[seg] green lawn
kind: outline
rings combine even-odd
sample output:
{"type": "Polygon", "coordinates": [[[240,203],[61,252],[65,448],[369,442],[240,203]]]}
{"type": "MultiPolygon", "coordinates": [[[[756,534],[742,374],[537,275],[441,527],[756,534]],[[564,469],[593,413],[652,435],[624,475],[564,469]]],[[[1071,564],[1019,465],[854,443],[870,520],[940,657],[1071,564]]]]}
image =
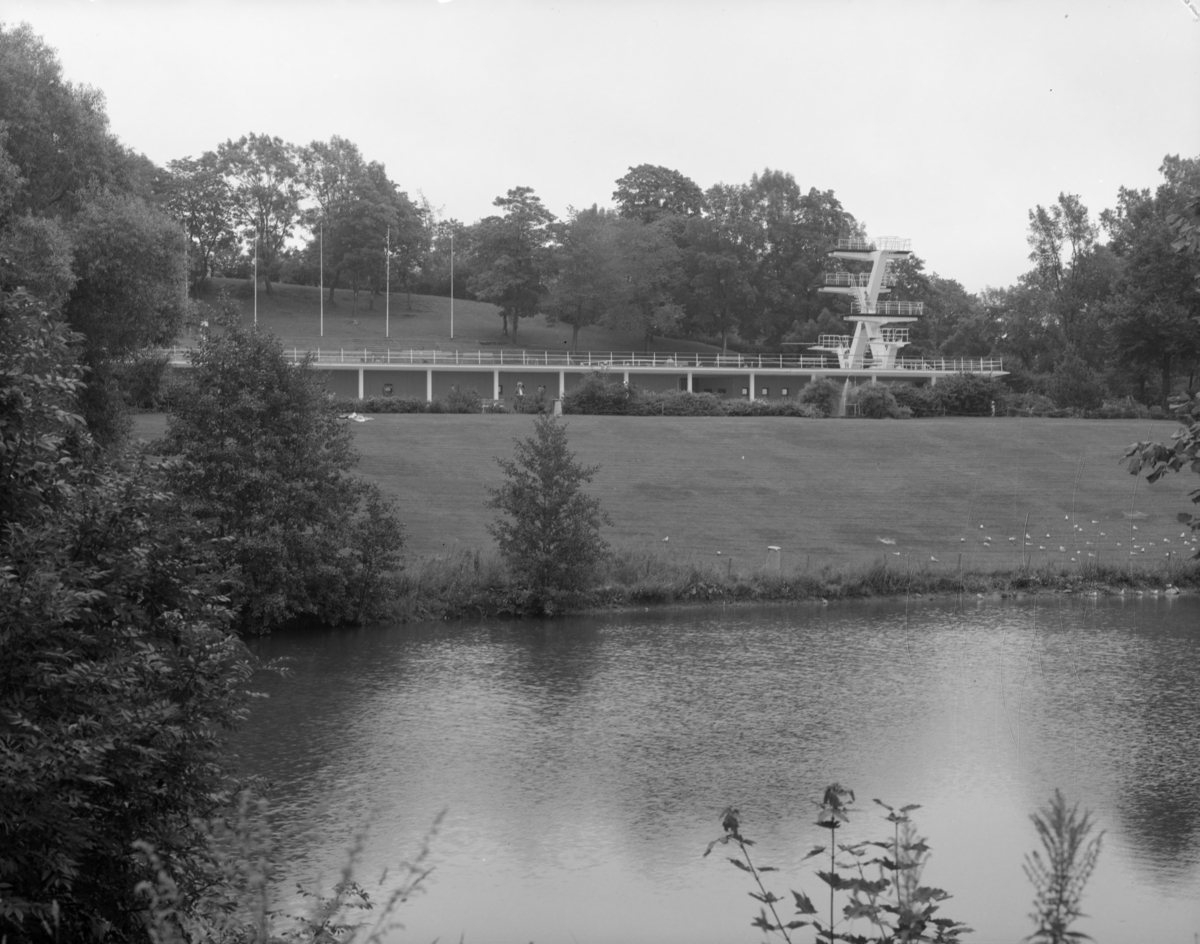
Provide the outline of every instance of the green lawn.
{"type": "MultiPolygon", "coordinates": [[[[1118,461],[1126,445],[1138,439],[1168,439],[1175,426],[1168,422],[1016,419],[953,419],[890,421],[755,418],[629,418],[568,416],[570,446],[584,463],[602,465],[591,487],[613,518],[609,539],[626,547],[663,550],[681,561],[734,561],[733,568],[756,567],[764,561],[768,544],[781,546],[785,568],[856,566],[884,559],[899,565],[957,568],[986,570],[1018,567],[1025,517],[1029,515],[1027,552],[1031,561],[1125,563],[1133,545],[1139,565],[1161,561],[1184,550],[1175,514],[1192,508],[1185,493],[1200,484],[1191,474],[1171,476],[1153,485],[1129,475],[1118,461]]],[[[530,416],[380,415],[354,427],[363,473],[397,498],[413,555],[437,555],[458,549],[491,548],[485,487],[498,481],[494,456],[510,454],[513,438],[531,433],[530,416]]],[[[138,428],[143,436],[162,429],[162,418],[143,417],[138,428]]]]}
{"type": "MultiPolygon", "coordinates": [[[[547,326],[541,317],[521,321],[516,337],[504,337],[498,309],[492,304],[456,299],[454,305],[454,340],[450,339],[450,298],[413,294],[410,304],[405,294],[392,294],[386,319],[384,298],[361,293],[356,308],[350,290],[337,290],[333,302],[325,301],[323,337],[320,333],[321,320],[319,294],[317,288],[275,283],[269,297],[260,284],[258,295],[258,321],[282,339],[286,347],[339,349],[368,348],[467,350],[503,347],[536,350],[567,350],[572,330],[566,325],[547,326]]],[[[611,331],[599,327],[587,327],[580,331],[579,350],[645,351],[644,340],[636,333],[611,331]]],[[[213,278],[202,300],[213,302],[222,288],[240,304],[244,321],[251,323],[254,318],[254,299],[249,281],[213,278]]],[[[649,346],[654,351],[713,351],[712,346],[690,341],[658,339],[649,346]]]]}

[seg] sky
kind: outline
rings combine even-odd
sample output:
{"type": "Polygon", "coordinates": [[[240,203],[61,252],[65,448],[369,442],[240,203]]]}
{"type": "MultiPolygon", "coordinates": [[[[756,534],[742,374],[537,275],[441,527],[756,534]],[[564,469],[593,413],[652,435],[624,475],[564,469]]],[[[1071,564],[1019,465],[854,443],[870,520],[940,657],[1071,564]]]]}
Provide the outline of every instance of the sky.
{"type": "Polygon", "coordinates": [[[1065,192],[1079,194],[1094,215],[1115,204],[1118,187],[1156,187],[1164,155],[1200,156],[1200,0],[567,0],[287,0],[0,0],[0,19],[7,27],[26,20],[58,52],[67,78],[103,89],[113,132],[160,165],[255,131],[303,144],[337,135],[350,139],[413,197],[423,194],[442,215],[470,223],[493,212],[492,200],[517,186],[531,186],[554,214],[611,201],[616,179],[645,162],[674,168],[701,185],[744,183],[767,167],[792,173],[802,189],[831,190],[872,235],[907,236],[928,270],[959,281],[970,291],[1010,285],[1028,268],[1027,211],[1065,192]]]}

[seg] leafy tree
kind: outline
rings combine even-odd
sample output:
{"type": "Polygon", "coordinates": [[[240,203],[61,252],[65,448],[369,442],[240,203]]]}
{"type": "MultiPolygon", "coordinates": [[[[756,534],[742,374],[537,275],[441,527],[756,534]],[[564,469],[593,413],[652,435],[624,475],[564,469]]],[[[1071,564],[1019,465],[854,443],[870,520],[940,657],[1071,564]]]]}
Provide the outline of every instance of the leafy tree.
{"type": "Polygon", "coordinates": [[[497,304],[503,323],[503,333],[507,336],[510,319],[514,337],[521,317],[532,317],[546,291],[552,260],[549,248],[555,218],[529,187],[518,187],[508,191],[506,197],[498,197],[492,202],[503,211],[503,215],[487,217],[476,224],[472,237],[476,269],[469,283],[478,298],[497,304]]]}
{"type": "Polygon", "coordinates": [[[55,52],[26,23],[6,30],[0,23],[0,127],[4,128],[3,147],[7,161],[18,174],[14,181],[8,171],[9,205],[13,212],[68,214],[79,208],[89,187],[123,184],[128,155],[109,132],[102,92],[65,81],[55,52]]]}
{"type": "Polygon", "coordinates": [[[94,438],[105,445],[115,442],[124,432],[122,396],[113,365],[145,346],[170,344],[180,328],[185,310],[183,235],[175,223],[137,196],[101,192],[94,197],[72,221],[74,285],[64,309],[69,324],[84,335],[83,362],[89,371],[88,384],[79,401],[94,438]]]}
{"type": "Polygon", "coordinates": [[[758,297],[754,282],[758,231],[744,210],[743,187],[716,185],[707,192],[710,215],[689,219],[685,227],[683,262],[687,280],[684,296],[689,325],[696,331],[721,337],[723,350],[727,350],[729,335],[747,327],[758,297]]]}
{"type": "Polygon", "coordinates": [[[262,262],[260,273],[264,279],[266,293],[271,294],[271,284],[287,242],[299,220],[302,189],[297,148],[277,137],[251,134],[235,141],[229,140],[218,147],[218,155],[233,194],[234,219],[240,227],[240,235],[249,248],[257,238],[257,251],[262,262]]]}
{"type": "Polygon", "coordinates": [[[310,363],[292,366],[273,335],[243,328],[235,305],[212,317],[219,327],[208,332],[192,355],[191,394],[180,399],[170,417],[164,450],[187,461],[172,468],[170,479],[190,515],[209,524],[221,540],[219,558],[224,575],[223,589],[235,608],[238,628],[265,632],[295,616],[307,615],[329,624],[359,621],[380,612],[388,601],[402,546],[402,532],[391,507],[374,486],[348,474],[357,460],[350,429],[338,417],[310,363]]]}
{"type": "Polygon", "coordinates": [[[81,386],[81,372],[72,359],[74,337],[46,305],[29,295],[0,293],[0,836],[0,939],[32,942],[145,939],[144,905],[134,887],[154,874],[131,845],[141,839],[180,867],[187,895],[207,881],[192,855],[203,841],[194,823],[225,805],[231,785],[223,761],[223,734],[244,716],[251,662],[243,646],[226,632],[227,614],[212,598],[204,576],[211,568],[211,539],[202,528],[185,516],[164,486],[161,466],[137,456],[108,457],[95,451],[73,401],[81,386]]]}
{"type": "Polygon", "coordinates": [[[665,218],[649,225],[636,217],[617,221],[617,264],[622,290],[606,316],[606,323],[612,328],[637,330],[641,333],[647,347],[654,338],[678,329],[683,317],[683,310],[676,300],[682,285],[683,275],[681,254],[671,236],[671,222],[665,218]]]}
{"type": "Polygon", "coordinates": [[[13,217],[7,226],[0,227],[0,287],[9,291],[24,288],[37,297],[45,299],[53,307],[60,306],[75,286],[76,276],[72,269],[72,247],[70,234],[57,218],[27,214],[13,217]]]}
{"type": "Polygon", "coordinates": [[[629,168],[628,173],[616,181],[617,189],[612,196],[620,216],[631,219],[638,219],[647,224],[651,224],[665,217],[693,217],[701,215],[706,209],[705,197],[699,186],[679,171],[656,165],[644,164],[629,168]]]}
{"type": "MultiPolygon", "coordinates": [[[[830,265],[827,253],[837,238],[862,234],[862,227],[842,206],[832,191],[822,191],[815,188],[803,193],[792,174],[767,168],[760,174],[754,174],[742,193],[745,210],[758,232],[753,282],[757,295],[757,313],[751,333],[771,343],[777,343],[794,323],[815,322],[830,303],[830,296],[818,293],[818,276],[830,265]]],[[[842,333],[845,325],[840,322],[833,333],[842,333]]]]}
{"type": "Polygon", "coordinates": [[[1173,371],[1180,363],[1193,365],[1200,355],[1200,296],[1194,289],[1194,264],[1188,255],[1173,251],[1178,232],[1172,225],[1194,194],[1200,191],[1200,159],[1183,160],[1168,155],[1159,169],[1165,180],[1154,193],[1121,188],[1116,208],[1101,215],[1112,238],[1112,248],[1125,264],[1106,309],[1111,318],[1110,333],[1114,356],[1121,362],[1132,367],[1143,366],[1158,370],[1161,381],[1159,400],[1165,409],[1173,389],[1173,371]]]}
{"type": "Polygon", "coordinates": [[[600,323],[623,290],[617,261],[619,231],[612,214],[593,205],[590,209],[572,211],[569,220],[556,226],[555,274],[550,286],[544,312],[548,323],[565,323],[572,327],[571,350],[577,350],[580,328],[600,323]]]}
{"type": "Polygon", "coordinates": [[[488,526],[512,574],[542,597],[555,592],[576,590],[586,586],[593,578],[596,566],[608,551],[600,532],[601,524],[612,524],[597,499],[582,492],[582,485],[591,481],[598,467],[585,467],[576,462],[574,454],[569,451],[565,425],[545,413],[535,420],[533,437],[515,441],[514,459],[496,459],[507,480],[497,488],[489,488],[489,506],[507,515],[488,526]]]}
{"type": "Polygon", "coordinates": [[[188,239],[189,281],[197,289],[213,271],[215,258],[232,248],[236,239],[233,229],[234,210],[231,190],[216,152],[207,151],[197,159],[186,157],[168,162],[168,173],[161,178],[158,185],[160,198],[167,210],[182,226],[188,239]]]}

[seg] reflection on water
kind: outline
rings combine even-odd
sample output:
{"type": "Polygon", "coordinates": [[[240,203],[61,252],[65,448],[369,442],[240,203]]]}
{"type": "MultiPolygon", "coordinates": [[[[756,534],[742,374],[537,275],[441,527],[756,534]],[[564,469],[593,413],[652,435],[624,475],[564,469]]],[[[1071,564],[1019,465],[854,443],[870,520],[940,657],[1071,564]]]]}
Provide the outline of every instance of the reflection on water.
{"type": "Polygon", "coordinates": [[[449,812],[434,848],[437,870],[428,894],[406,909],[403,940],[530,941],[756,941],[748,885],[731,866],[699,853],[721,831],[716,813],[730,802],[741,808],[746,833],[760,839],[759,858],[783,868],[776,892],[819,884],[800,856],[816,840],[813,800],[835,779],[857,790],[862,810],[842,839],[877,838],[885,831],[869,799],[923,804],[915,819],[934,850],[926,879],[955,894],[942,911],[977,928],[973,941],[1017,941],[1027,933],[1031,893],[1021,872],[1021,858],[1037,841],[1027,817],[1057,787],[1092,810],[1109,836],[1084,906],[1091,918],[1079,926],[1102,942],[1193,941],[1200,915],[1200,599],[1102,600],[1048,598],[1018,602],[980,601],[638,614],[538,623],[431,624],[285,636],[262,641],[262,656],[289,658],[291,677],[261,680],[269,694],[237,741],[247,769],[273,779],[279,820],[289,828],[289,881],[334,875],[358,826],[371,820],[363,876],[408,855],[441,808],[449,812]]]}

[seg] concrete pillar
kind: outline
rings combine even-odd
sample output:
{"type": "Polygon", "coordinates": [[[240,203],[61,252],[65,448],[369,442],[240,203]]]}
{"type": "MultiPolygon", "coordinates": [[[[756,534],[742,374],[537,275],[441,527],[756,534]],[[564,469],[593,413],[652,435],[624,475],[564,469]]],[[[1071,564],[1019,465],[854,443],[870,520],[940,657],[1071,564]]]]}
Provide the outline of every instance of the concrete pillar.
{"type": "Polygon", "coordinates": [[[358,397],[360,400],[364,398],[365,379],[364,374],[365,372],[363,368],[359,368],[358,373],[358,397]]]}
{"type": "Polygon", "coordinates": [[[565,371],[559,371],[559,399],[565,396],[565,371]]]}
{"type": "Polygon", "coordinates": [[[689,371],[687,374],[687,392],[691,393],[694,392],[693,385],[693,373],[689,371]]]}
{"type": "Polygon", "coordinates": [[[493,399],[497,400],[500,399],[500,371],[496,369],[493,373],[493,399]]]}
{"type": "Polygon", "coordinates": [[[629,385],[629,372],[624,370],[623,381],[626,387],[629,385]]]}
{"type": "Polygon", "coordinates": [[[426,394],[427,402],[432,402],[433,398],[433,374],[432,369],[427,369],[426,374],[426,394]]]}
{"type": "Polygon", "coordinates": [[[756,391],[755,387],[756,381],[756,374],[752,371],[749,375],[749,399],[753,402],[756,397],[756,391]]]}

